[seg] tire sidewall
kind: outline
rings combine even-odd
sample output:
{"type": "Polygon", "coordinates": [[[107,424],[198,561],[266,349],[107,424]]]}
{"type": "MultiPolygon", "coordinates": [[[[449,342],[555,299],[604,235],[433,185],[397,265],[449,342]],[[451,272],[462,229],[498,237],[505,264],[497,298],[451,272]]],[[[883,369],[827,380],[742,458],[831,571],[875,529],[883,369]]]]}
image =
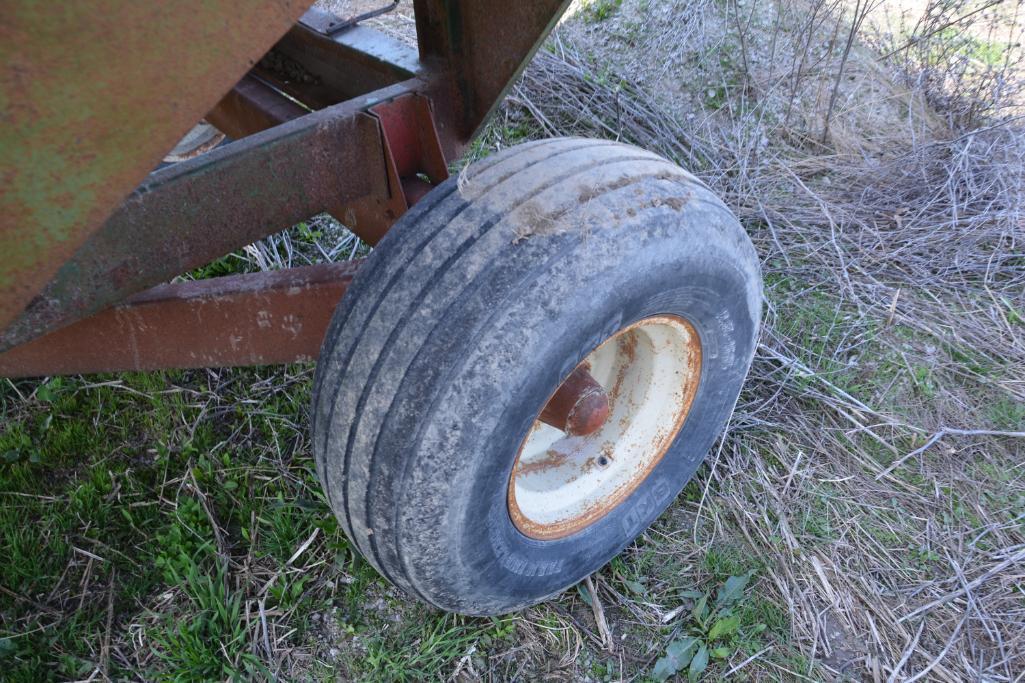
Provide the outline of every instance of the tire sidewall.
{"type": "MultiPolygon", "coordinates": [[[[451,571],[445,574],[447,586],[434,586],[434,594],[448,596],[457,611],[475,613],[509,611],[538,601],[538,594],[555,594],[602,566],[648,527],[670,504],[694,473],[729,418],[753,354],[759,311],[751,311],[751,285],[758,280],[757,266],[739,261],[714,221],[680,226],[680,214],[658,211],[638,233],[622,227],[593,234],[541,276],[547,286],[537,289],[538,330],[522,337],[502,333],[501,327],[477,341],[475,352],[519,355],[519,363],[507,364],[504,375],[494,377],[494,395],[504,408],[491,429],[461,430],[461,445],[448,455],[478,453],[455,482],[438,482],[441,494],[464,502],[453,506],[444,527],[451,571]],[[593,349],[625,327],[644,318],[666,314],[680,316],[692,324],[701,339],[702,363],[699,387],[686,420],[657,466],[625,500],[583,530],[561,539],[539,540],[525,536],[512,524],[507,505],[508,482],[519,447],[554,387],[593,349]],[[618,262],[608,263],[610,253],[623,255],[618,262]],[[581,280],[580,271],[590,268],[594,272],[581,280]]],[[[691,223],[708,211],[690,212],[691,223]]]]}

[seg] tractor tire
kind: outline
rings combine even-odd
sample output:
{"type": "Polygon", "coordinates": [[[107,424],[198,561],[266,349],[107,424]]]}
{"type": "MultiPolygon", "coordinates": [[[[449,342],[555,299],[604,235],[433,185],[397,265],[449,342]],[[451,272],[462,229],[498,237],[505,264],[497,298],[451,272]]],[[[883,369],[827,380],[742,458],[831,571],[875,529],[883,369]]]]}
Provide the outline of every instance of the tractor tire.
{"type": "Polygon", "coordinates": [[[692,476],[728,420],[753,357],[760,321],[761,281],[756,251],[735,217],[699,180],[665,159],[630,145],[565,137],[528,143],[496,153],[434,189],[397,222],[362,266],[334,316],[322,348],[313,392],[312,429],[317,470],[331,505],[352,543],[383,576],[415,597],[443,609],[471,615],[503,614],[547,599],[596,571],[638,536],[665,510],[692,476]],[[593,435],[570,435],[537,420],[549,399],[571,372],[587,369],[607,393],[612,415],[593,435]]]}

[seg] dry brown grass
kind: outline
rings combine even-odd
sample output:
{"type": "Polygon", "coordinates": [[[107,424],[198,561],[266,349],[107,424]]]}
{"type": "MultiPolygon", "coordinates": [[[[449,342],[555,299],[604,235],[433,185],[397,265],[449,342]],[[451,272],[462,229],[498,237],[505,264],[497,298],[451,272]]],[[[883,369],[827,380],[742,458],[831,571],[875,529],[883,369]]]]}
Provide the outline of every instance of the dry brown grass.
{"type": "MultiPolygon", "coordinates": [[[[655,585],[688,566],[678,582],[702,582],[702,556],[738,546],[758,560],[761,591],[789,615],[789,642],[777,642],[743,666],[747,674],[787,679],[851,677],[869,680],[1019,680],[1025,668],[1025,479],[1025,216],[1023,212],[1025,134],[1017,116],[1018,52],[986,65],[965,50],[978,48],[982,20],[1009,30],[1012,43],[1022,29],[984,12],[958,23],[975,5],[931,2],[911,35],[866,33],[845,45],[855,8],[838,4],[694,3],[649,8],[630,2],[607,24],[569,23],[529,68],[506,108],[504,130],[523,130],[525,119],[545,133],[595,135],[631,141],[680,161],[716,189],[744,222],[763,257],[767,313],[759,353],[727,436],[712,455],[696,501],[685,501],[631,553],[651,550],[666,559],[655,585]],[[803,670],[790,669],[771,649],[798,654],[803,670]]],[[[607,600],[631,612],[624,622],[642,625],[664,646],[660,617],[675,608],[670,591],[641,602],[598,581],[607,600]]]]}

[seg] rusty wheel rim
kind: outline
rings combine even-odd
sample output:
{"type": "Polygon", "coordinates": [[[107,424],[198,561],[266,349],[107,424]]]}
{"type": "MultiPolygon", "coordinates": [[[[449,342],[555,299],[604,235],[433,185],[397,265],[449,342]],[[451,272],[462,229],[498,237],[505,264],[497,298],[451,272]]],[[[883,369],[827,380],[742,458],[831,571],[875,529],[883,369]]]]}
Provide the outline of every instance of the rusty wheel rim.
{"type": "Polygon", "coordinates": [[[643,319],[617,332],[591,352],[577,368],[584,367],[609,395],[610,416],[596,432],[581,436],[569,434],[536,419],[518,452],[508,484],[508,507],[513,524],[526,536],[543,540],[559,539],[581,530],[608,514],[643,482],[661,460],[679,432],[689,412],[700,381],[702,355],[699,335],[690,323],[677,316],[661,315],[643,319]]]}

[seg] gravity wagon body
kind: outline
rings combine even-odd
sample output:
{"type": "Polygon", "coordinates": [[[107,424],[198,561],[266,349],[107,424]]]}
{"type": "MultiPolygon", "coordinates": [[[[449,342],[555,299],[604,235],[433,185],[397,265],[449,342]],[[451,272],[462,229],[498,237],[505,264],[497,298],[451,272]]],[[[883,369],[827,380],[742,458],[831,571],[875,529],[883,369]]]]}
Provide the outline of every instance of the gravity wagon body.
{"type": "Polygon", "coordinates": [[[651,152],[611,141],[565,138],[531,142],[497,152],[449,177],[449,170],[565,9],[564,0],[414,0],[415,48],[360,23],[398,3],[342,18],[297,1],[135,3],[118,0],[48,3],[12,0],[0,12],[3,126],[0,130],[0,376],[13,378],[90,372],[271,364],[317,359],[310,424],[316,465],[327,498],[353,544],[390,581],[432,605],[467,614],[496,614],[544,600],[599,568],[635,538],[668,506],[697,468],[728,419],[754,353],[762,290],[757,259],[746,234],[723,204],[691,174],[651,152]],[[325,211],[375,247],[364,260],[189,281],[175,277],[325,211]]]}

